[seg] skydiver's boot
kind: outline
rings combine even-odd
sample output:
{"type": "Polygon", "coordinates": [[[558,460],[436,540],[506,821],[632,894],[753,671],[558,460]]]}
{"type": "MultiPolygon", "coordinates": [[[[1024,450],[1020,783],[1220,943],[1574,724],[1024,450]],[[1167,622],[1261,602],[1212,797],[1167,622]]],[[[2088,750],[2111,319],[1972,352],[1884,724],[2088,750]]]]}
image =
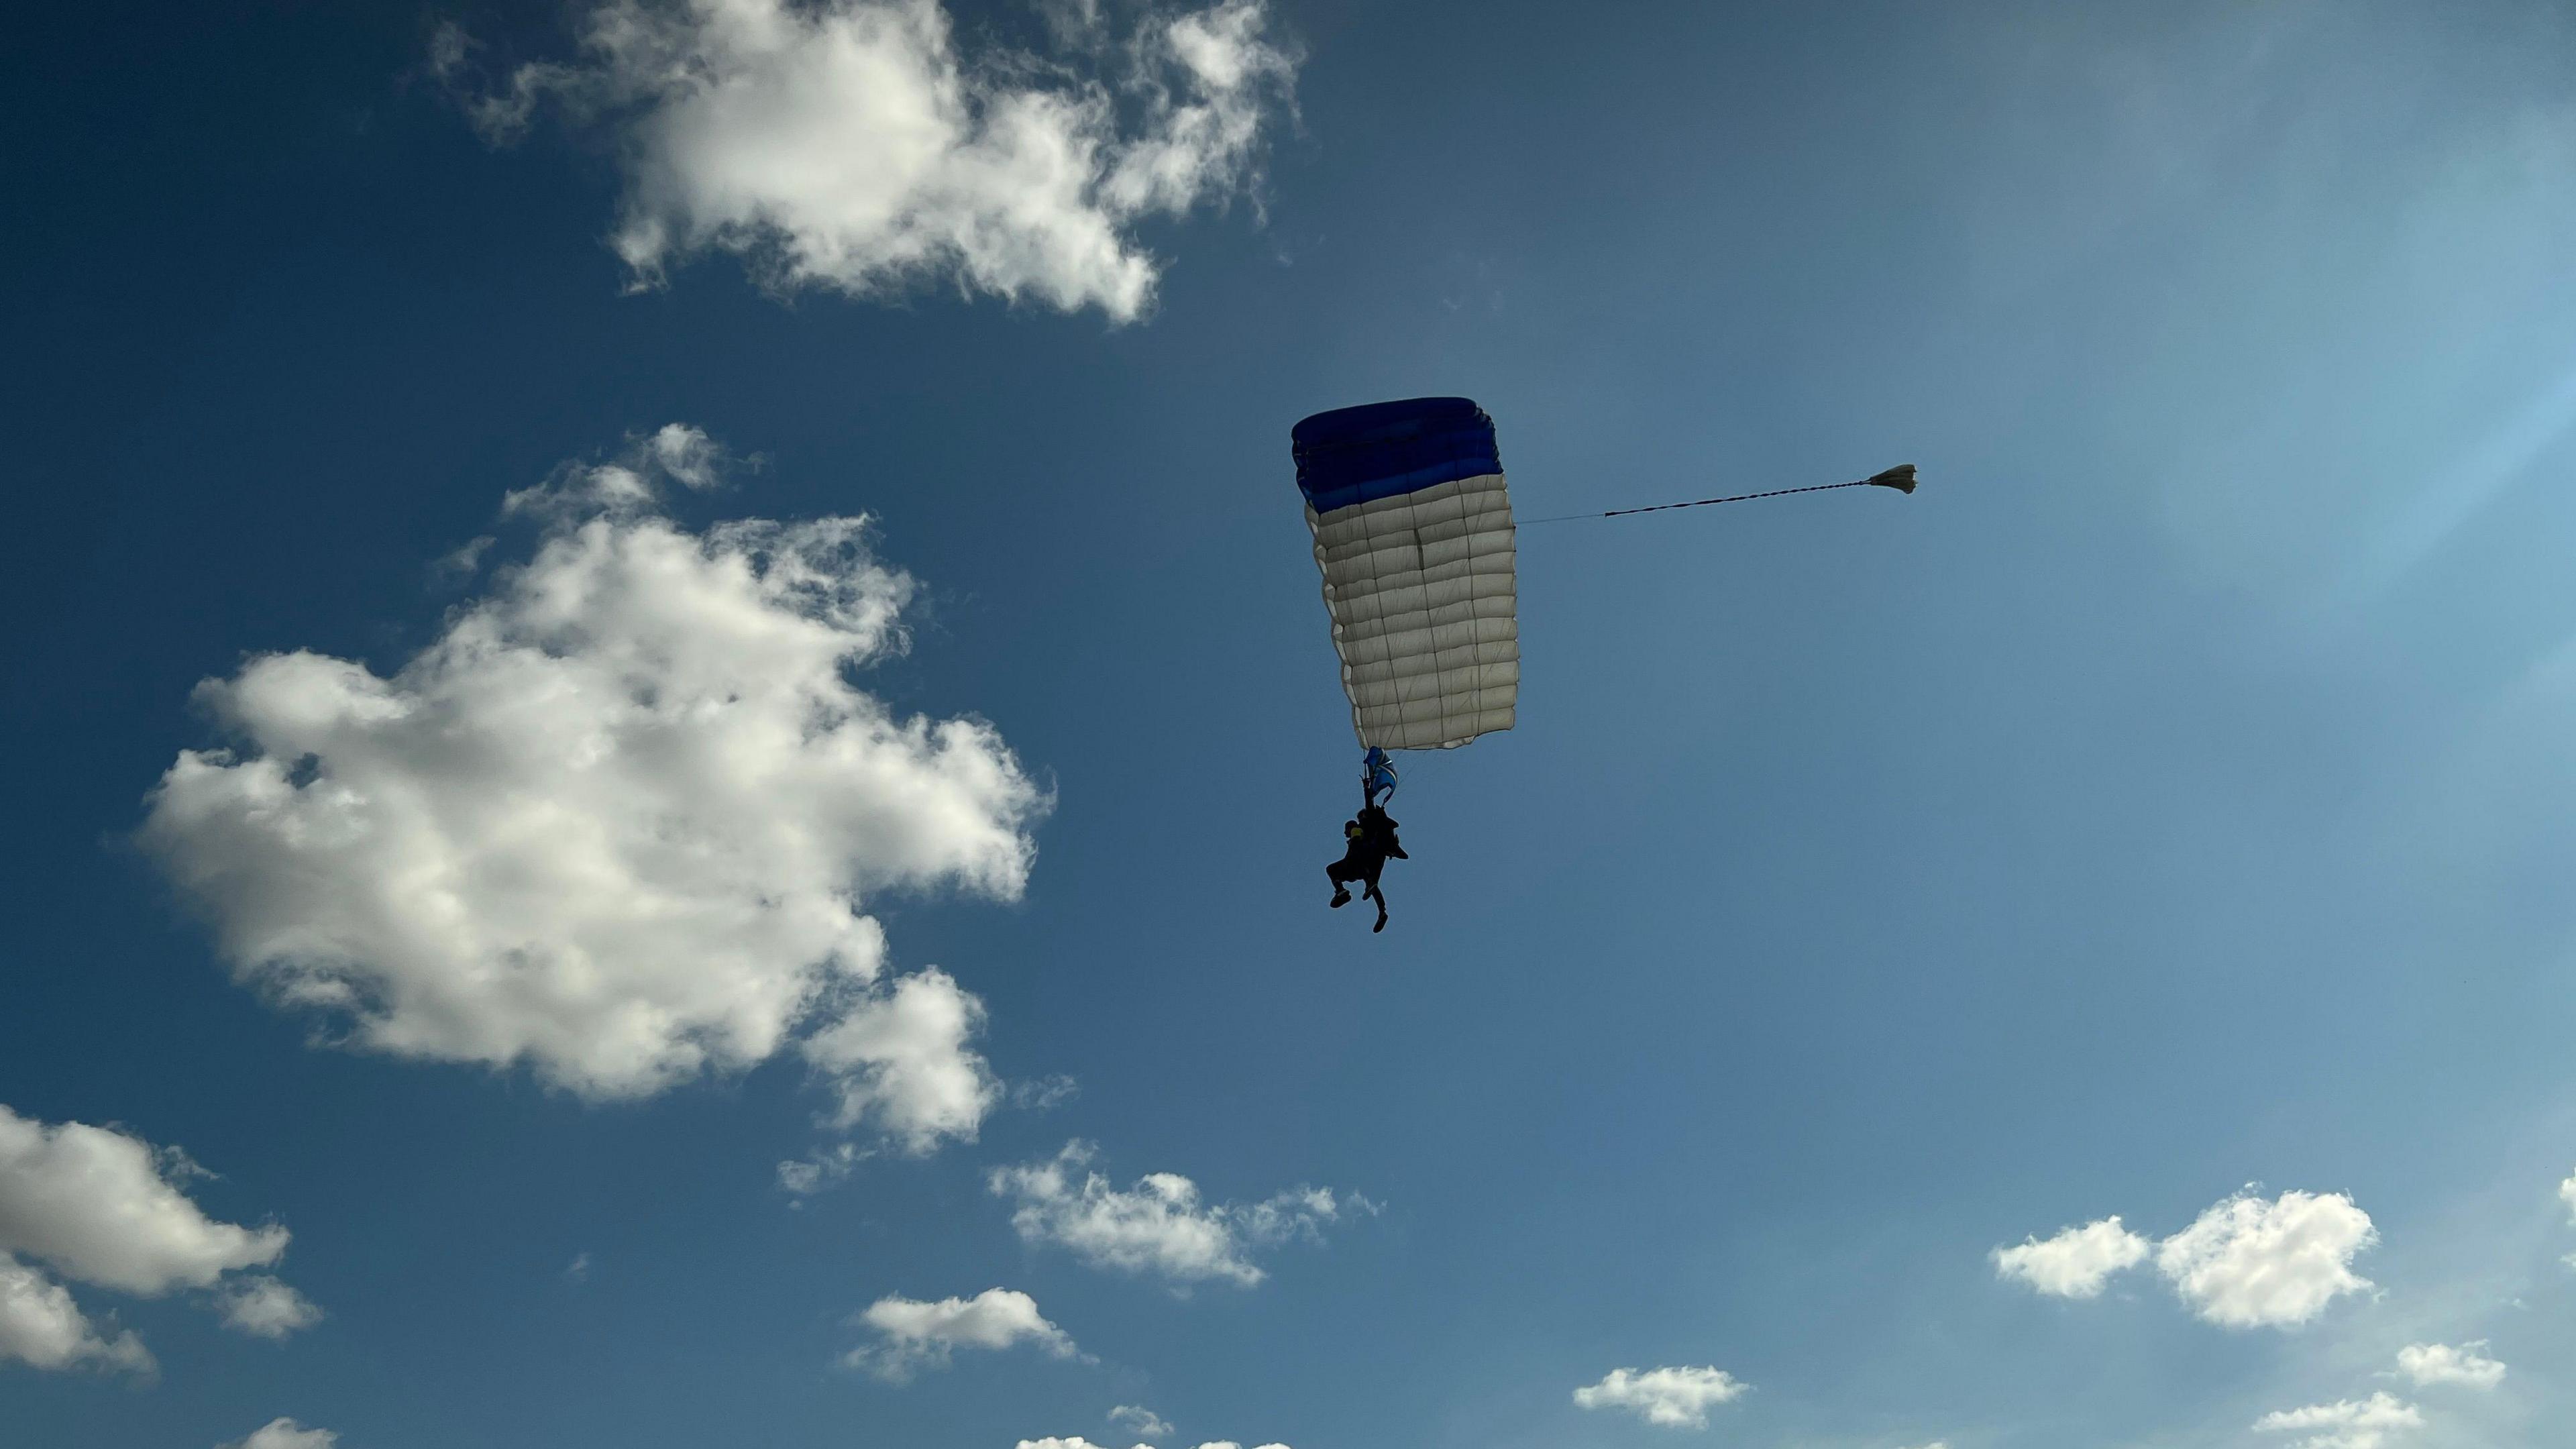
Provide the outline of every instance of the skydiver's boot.
{"type": "Polygon", "coordinates": [[[1351,897],[1346,887],[1337,885],[1333,894],[1328,903],[1331,908],[1337,909],[1345,905],[1350,901],[1351,897]]]}

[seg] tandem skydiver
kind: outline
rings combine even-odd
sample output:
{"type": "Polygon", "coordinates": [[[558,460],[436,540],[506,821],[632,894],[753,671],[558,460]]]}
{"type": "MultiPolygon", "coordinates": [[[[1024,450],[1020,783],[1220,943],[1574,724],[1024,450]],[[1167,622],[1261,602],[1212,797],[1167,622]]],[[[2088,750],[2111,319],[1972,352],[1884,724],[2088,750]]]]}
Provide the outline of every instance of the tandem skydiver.
{"type": "Polygon", "coordinates": [[[1346,853],[1342,859],[1327,866],[1327,875],[1335,889],[1328,905],[1337,909],[1350,901],[1349,882],[1358,881],[1364,884],[1363,898],[1375,902],[1378,914],[1372,932],[1382,932],[1388,921],[1387,904],[1380,885],[1380,875],[1388,858],[1409,859],[1397,837],[1397,825],[1373,799],[1345,825],[1346,853]]]}

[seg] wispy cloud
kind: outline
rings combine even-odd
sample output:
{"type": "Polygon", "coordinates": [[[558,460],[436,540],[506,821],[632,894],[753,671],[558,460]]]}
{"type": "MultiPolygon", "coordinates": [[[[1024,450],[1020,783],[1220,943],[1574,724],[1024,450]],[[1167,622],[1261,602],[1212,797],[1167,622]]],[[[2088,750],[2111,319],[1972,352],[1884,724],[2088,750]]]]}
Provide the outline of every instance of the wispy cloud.
{"type": "Polygon", "coordinates": [[[1097,1149],[1075,1140],[1052,1159],[994,1170],[987,1179],[993,1192],[1017,1203],[1011,1222],[1024,1241],[1062,1246],[1092,1265],[1153,1273],[1183,1284],[1217,1278],[1249,1288],[1266,1276],[1250,1259],[1253,1251],[1297,1237],[1317,1237],[1322,1226],[1337,1221],[1347,1210],[1375,1211],[1366,1199],[1303,1185],[1256,1203],[1206,1204],[1191,1179],[1172,1173],[1151,1173],[1124,1190],[1089,1168],[1097,1149]]]}
{"type": "Polygon", "coordinates": [[[1146,1438],[1158,1438],[1168,1436],[1173,1432],[1173,1426],[1153,1410],[1138,1405],[1118,1405],[1109,1410],[1105,1417],[1116,1424],[1146,1438]]]}
{"type": "Polygon", "coordinates": [[[232,1282],[218,1298],[224,1325],[261,1338],[280,1339],[321,1322],[325,1315],[319,1306],[290,1286],[268,1275],[249,1275],[232,1282]]]}
{"type": "Polygon", "coordinates": [[[335,1432],[317,1428],[307,1428],[291,1418],[281,1417],[270,1422],[235,1444],[224,1446],[224,1449],[333,1449],[340,1438],[335,1432]]]}
{"type": "Polygon", "coordinates": [[[2420,1410],[2385,1393],[2375,1393],[2366,1401],[2344,1400],[2266,1414],[2252,1426],[2256,1432],[2304,1435],[2296,1441],[2297,1449],[2380,1449],[2401,1432],[2423,1426],[2420,1410]]]}

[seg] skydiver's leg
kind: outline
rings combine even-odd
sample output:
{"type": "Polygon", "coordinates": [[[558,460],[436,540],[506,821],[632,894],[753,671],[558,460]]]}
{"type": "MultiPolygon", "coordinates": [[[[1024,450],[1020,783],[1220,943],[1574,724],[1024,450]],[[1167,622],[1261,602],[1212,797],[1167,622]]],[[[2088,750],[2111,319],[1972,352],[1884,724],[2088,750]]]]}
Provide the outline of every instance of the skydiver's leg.
{"type": "Polygon", "coordinates": [[[1376,921],[1372,928],[1372,932],[1382,932],[1388,920],[1387,904],[1377,871],[1373,870],[1367,874],[1364,898],[1376,903],[1378,913],[1376,921]]]}
{"type": "Polygon", "coordinates": [[[1351,897],[1346,884],[1351,877],[1347,871],[1348,863],[1346,859],[1327,865],[1328,880],[1333,884],[1333,894],[1328,903],[1331,908],[1338,908],[1348,903],[1351,897]]]}

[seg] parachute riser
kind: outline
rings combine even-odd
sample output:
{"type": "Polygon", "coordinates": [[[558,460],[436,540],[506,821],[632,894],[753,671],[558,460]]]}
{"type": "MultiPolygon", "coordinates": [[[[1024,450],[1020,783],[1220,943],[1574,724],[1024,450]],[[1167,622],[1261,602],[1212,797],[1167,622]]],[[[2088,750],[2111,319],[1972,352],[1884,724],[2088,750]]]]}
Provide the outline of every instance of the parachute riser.
{"type": "Polygon", "coordinates": [[[1371,746],[1363,756],[1363,807],[1380,806],[1395,794],[1399,783],[1397,772],[1389,756],[1383,748],[1371,746]]]}

